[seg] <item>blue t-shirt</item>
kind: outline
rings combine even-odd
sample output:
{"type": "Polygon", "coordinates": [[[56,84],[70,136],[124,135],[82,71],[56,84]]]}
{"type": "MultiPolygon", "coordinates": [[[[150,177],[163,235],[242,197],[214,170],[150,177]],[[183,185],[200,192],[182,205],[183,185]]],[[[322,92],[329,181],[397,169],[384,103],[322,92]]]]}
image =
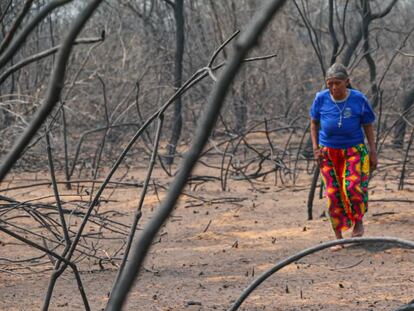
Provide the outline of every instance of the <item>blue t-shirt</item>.
{"type": "Polygon", "coordinates": [[[363,93],[353,89],[349,89],[349,94],[346,100],[334,102],[328,89],[317,93],[310,110],[310,115],[312,119],[320,122],[319,137],[319,144],[323,146],[334,148],[348,148],[359,144],[364,143],[364,134],[362,129],[362,125],[372,123],[375,119],[375,115],[367,99],[363,93]]]}

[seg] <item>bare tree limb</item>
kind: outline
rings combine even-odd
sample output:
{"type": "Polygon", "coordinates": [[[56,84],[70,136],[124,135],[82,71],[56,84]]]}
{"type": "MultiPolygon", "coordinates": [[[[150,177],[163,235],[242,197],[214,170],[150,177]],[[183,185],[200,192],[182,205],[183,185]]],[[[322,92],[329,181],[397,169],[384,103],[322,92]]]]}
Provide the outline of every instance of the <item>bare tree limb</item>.
{"type": "Polygon", "coordinates": [[[407,164],[409,160],[409,152],[414,139],[414,128],[413,128],[410,135],[410,138],[407,145],[405,154],[402,167],[399,181],[398,190],[403,190],[404,188],[404,182],[407,166],[407,164]]]}
{"type": "MultiPolygon", "coordinates": [[[[349,2],[349,0],[346,0],[343,11],[342,22],[340,25],[340,29],[343,37],[342,45],[338,49],[336,57],[342,52],[346,45],[348,40],[345,28],[346,19],[346,15],[349,2]]],[[[339,16],[338,19],[339,21],[339,16]]],[[[335,60],[336,62],[336,59],[335,60]]]]}
{"type": "Polygon", "coordinates": [[[323,57],[319,42],[319,38],[316,34],[314,29],[307,18],[305,14],[306,14],[305,9],[303,13],[302,11],[296,1],[297,0],[293,0],[293,2],[299,13],[304,23],[308,33],[311,44],[314,50],[319,62],[323,76],[324,78],[325,74],[325,66],[323,61],[323,57]]]}
{"type": "Polygon", "coordinates": [[[56,205],[59,213],[61,224],[62,229],[66,244],[66,246],[70,246],[71,242],[69,235],[68,228],[65,219],[64,214],[61,203],[58,189],[56,181],[56,178],[54,166],[52,154],[52,149],[51,147],[49,133],[46,133],[47,152],[49,165],[49,169],[51,177],[51,181],[54,194],[56,202],[56,205]]]}
{"type": "Polygon", "coordinates": [[[334,26],[334,5],[333,0],[329,0],[329,23],[328,21],[329,28],[329,32],[331,37],[332,45],[332,51],[330,63],[331,64],[335,63],[336,58],[338,54],[339,43],[337,37],[334,26]]]}
{"type": "Polygon", "coordinates": [[[174,4],[176,3],[170,0],[164,0],[164,2],[165,2],[173,8],[174,8],[176,4],[174,4]]]}
{"type": "Polygon", "coordinates": [[[227,44],[237,36],[240,32],[238,29],[236,32],[235,32],[227,39],[215,50],[210,59],[207,65],[207,67],[211,67],[213,64],[213,63],[219,54],[227,44]]]}
{"type": "Polygon", "coordinates": [[[133,223],[130,228],[130,232],[128,238],[123,258],[114,283],[114,287],[117,283],[119,278],[123,271],[127,261],[134,238],[137,229],[138,223],[142,215],[142,208],[149,184],[154,166],[156,161],[162,129],[164,117],[165,116],[161,115],[159,117],[156,134],[154,140],[154,144],[149,166],[144,183],[140,196],[137,208],[136,207],[133,223]]]}
{"type": "Polygon", "coordinates": [[[385,9],[381,12],[375,13],[376,14],[371,14],[370,17],[372,19],[378,19],[383,17],[387,15],[391,10],[397,2],[399,0],[392,0],[385,9]]]}
{"type": "Polygon", "coordinates": [[[410,57],[414,57],[414,54],[410,54],[405,52],[399,51],[401,50],[396,50],[398,53],[404,56],[410,57]]]}
{"type": "Polygon", "coordinates": [[[20,13],[11,27],[3,40],[0,45],[0,54],[1,54],[11,41],[16,33],[17,30],[24,18],[27,14],[28,13],[33,2],[33,0],[26,0],[26,1],[20,13]]]}
{"type": "MultiPolygon", "coordinates": [[[[49,49],[36,54],[29,57],[17,63],[10,67],[4,72],[0,75],[0,84],[1,84],[13,73],[27,65],[34,62],[53,54],[57,52],[61,47],[61,45],[59,45],[49,49]]],[[[95,38],[88,38],[80,39],[76,40],[73,44],[75,45],[82,44],[88,44],[92,43],[101,42],[103,41],[103,37],[99,37],[95,38]]]]}
{"type": "Polygon", "coordinates": [[[14,0],[9,0],[9,2],[8,2],[4,11],[0,17],[0,22],[2,22],[8,11],[8,10],[10,7],[13,1],[14,0]]]}
{"type": "Polygon", "coordinates": [[[0,226],[0,231],[2,231],[10,236],[11,236],[20,241],[47,254],[52,256],[57,259],[63,261],[69,265],[71,264],[71,262],[65,259],[65,258],[50,250],[29,240],[2,226],[0,226]]]}
{"type": "Polygon", "coordinates": [[[72,1],[73,0],[56,0],[50,2],[46,5],[44,7],[31,21],[27,23],[25,27],[19,34],[11,43],[7,49],[0,56],[0,68],[3,68],[5,64],[9,61],[21,46],[29,35],[44,18],[51,12],[55,9],[72,1]]]}

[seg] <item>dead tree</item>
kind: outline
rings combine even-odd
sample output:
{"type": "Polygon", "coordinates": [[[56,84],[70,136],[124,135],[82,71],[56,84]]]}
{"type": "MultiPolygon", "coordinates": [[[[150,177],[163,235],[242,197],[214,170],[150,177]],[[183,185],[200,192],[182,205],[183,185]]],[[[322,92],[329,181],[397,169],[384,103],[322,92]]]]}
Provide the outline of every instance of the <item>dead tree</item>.
{"type": "MultiPolygon", "coordinates": [[[[176,41],[174,59],[174,86],[176,89],[180,88],[182,84],[183,68],[183,61],[185,42],[185,33],[184,28],[185,24],[184,13],[184,0],[174,0],[176,1],[165,0],[168,4],[172,6],[174,11],[175,27],[176,27],[175,34],[176,41]]],[[[167,147],[166,163],[170,166],[173,162],[177,147],[181,134],[183,121],[182,118],[182,100],[180,96],[174,104],[174,112],[172,122],[171,136],[169,140],[168,149],[167,147]]]]}
{"type": "MultiPolygon", "coordinates": [[[[394,130],[393,143],[396,147],[402,148],[404,145],[404,139],[406,131],[407,124],[406,123],[406,119],[404,116],[403,118],[399,118],[394,130]]],[[[414,103],[414,88],[404,94],[401,104],[402,109],[402,113],[405,114],[406,111],[409,111],[414,103]]]]}

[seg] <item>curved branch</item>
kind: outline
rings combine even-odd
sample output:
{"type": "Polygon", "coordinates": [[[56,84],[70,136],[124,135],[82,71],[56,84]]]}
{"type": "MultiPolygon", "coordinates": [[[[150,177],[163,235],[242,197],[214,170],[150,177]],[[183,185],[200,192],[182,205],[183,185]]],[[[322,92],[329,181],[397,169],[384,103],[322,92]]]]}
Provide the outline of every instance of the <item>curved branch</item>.
{"type": "Polygon", "coordinates": [[[390,12],[393,7],[397,2],[397,0],[392,0],[386,8],[381,12],[369,15],[371,20],[381,18],[385,16],[390,12]]]}
{"type": "Polygon", "coordinates": [[[167,4],[171,6],[173,8],[174,8],[176,4],[174,4],[176,3],[171,0],[164,0],[166,3],[167,4]]]}
{"type": "MultiPolygon", "coordinates": [[[[340,25],[340,29],[343,37],[343,41],[337,52],[337,54],[335,55],[335,59],[336,61],[336,57],[339,56],[345,47],[348,41],[346,31],[345,32],[346,15],[349,2],[349,0],[346,0],[343,11],[342,23],[340,25]]],[[[338,19],[339,21],[339,18],[338,19]]]]}
{"type": "Polygon", "coordinates": [[[14,0],[9,0],[9,1],[6,6],[0,17],[0,22],[3,22],[4,18],[6,15],[9,9],[10,8],[13,1],[14,0]]]}
{"type": "Polygon", "coordinates": [[[308,248],[285,259],[281,261],[266,271],[255,280],[245,289],[241,295],[227,311],[235,311],[252,292],[262,283],[268,278],[276,272],[282,268],[304,257],[335,245],[354,244],[383,243],[388,243],[397,245],[403,247],[408,247],[414,249],[414,241],[405,240],[391,237],[373,237],[369,238],[357,238],[345,239],[330,241],[308,248]]]}
{"type": "MultiPolygon", "coordinates": [[[[36,54],[29,57],[17,63],[10,67],[4,72],[0,75],[0,85],[13,73],[18,70],[29,64],[39,60],[55,53],[61,48],[61,45],[58,45],[49,49],[36,54]]],[[[77,40],[73,43],[74,45],[81,44],[87,44],[101,42],[105,39],[102,37],[99,38],[86,38],[77,40]]]]}
{"type": "Polygon", "coordinates": [[[401,307],[394,311],[410,311],[414,310],[414,301],[413,301],[409,304],[401,307]]]}
{"type": "Polygon", "coordinates": [[[73,263],[63,257],[52,251],[24,237],[19,235],[12,231],[0,225],[0,231],[1,231],[14,238],[22,242],[51,256],[57,259],[57,260],[61,260],[65,262],[67,264],[73,267],[73,263]]]}
{"type": "Polygon", "coordinates": [[[409,57],[414,57],[414,54],[410,54],[410,53],[403,52],[397,49],[396,52],[397,52],[404,56],[409,57]]]}
{"type": "Polygon", "coordinates": [[[17,17],[15,21],[8,32],[3,40],[0,45],[0,55],[4,50],[10,43],[16,33],[17,30],[24,18],[27,14],[28,13],[33,2],[33,0],[26,0],[26,1],[20,13],[17,17]]]}
{"type": "Polygon", "coordinates": [[[207,65],[207,67],[211,67],[214,61],[217,57],[220,51],[222,51],[225,46],[235,37],[241,32],[238,30],[237,30],[215,50],[209,61],[207,65]]]}
{"type": "Polygon", "coordinates": [[[4,66],[14,55],[20,47],[24,42],[28,36],[43,19],[52,11],[56,8],[66,4],[73,0],[56,0],[49,3],[40,11],[38,15],[33,18],[20,33],[16,38],[0,57],[0,68],[4,67],[4,66]]]}
{"type": "Polygon", "coordinates": [[[309,21],[305,15],[306,12],[302,12],[302,11],[296,1],[297,0],[293,0],[293,2],[301,17],[307,30],[310,41],[313,48],[317,57],[322,71],[323,77],[325,76],[325,68],[323,60],[323,56],[321,50],[318,37],[313,26],[311,25],[309,21]]]}

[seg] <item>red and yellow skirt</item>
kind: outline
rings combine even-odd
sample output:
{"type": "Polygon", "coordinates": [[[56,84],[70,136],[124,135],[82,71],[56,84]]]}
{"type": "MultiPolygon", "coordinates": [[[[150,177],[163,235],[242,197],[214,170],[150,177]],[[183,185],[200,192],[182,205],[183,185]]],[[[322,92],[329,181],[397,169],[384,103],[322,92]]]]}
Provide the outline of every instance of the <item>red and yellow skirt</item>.
{"type": "Polygon", "coordinates": [[[326,147],[321,147],[322,159],[320,169],[323,181],[326,189],[325,193],[328,200],[328,210],[332,226],[335,231],[347,230],[353,226],[355,222],[362,219],[368,208],[368,194],[367,190],[368,186],[370,166],[369,165],[369,157],[367,149],[364,143],[353,147],[342,149],[326,147]]]}

